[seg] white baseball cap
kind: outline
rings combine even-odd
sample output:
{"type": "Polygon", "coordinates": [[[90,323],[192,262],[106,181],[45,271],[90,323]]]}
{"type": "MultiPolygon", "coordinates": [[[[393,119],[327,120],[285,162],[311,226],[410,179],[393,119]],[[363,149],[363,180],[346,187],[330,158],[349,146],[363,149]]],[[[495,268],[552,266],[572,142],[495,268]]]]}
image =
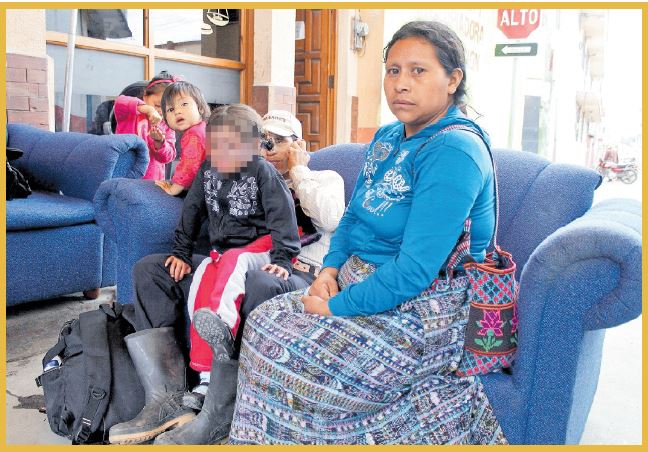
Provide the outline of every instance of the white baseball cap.
{"type": "Polygon", "coordinates": [[[283,110],[272,110],[263,117],[263,129],[268,132],[284,137],[294,135],[301,139],[302,139],[302,126],[298,119],[290,112],[283,110]]]}

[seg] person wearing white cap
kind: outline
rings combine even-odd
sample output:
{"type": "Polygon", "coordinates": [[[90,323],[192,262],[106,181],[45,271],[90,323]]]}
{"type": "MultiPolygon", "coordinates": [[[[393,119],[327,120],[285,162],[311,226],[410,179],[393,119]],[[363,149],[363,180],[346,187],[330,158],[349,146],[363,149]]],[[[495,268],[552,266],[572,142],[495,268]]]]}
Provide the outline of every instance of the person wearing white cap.
{"type": "Polygon", "coordinates": [[[263,132],[262,138],[267,144],[262,150],[262,155],[282,174],[293,194],[296,205],[297,220],[303,231],[301,251],[293,265],[293,274],[286,280],[274,277],[266,271],[247,271],[246,292],[241,308],[241,317],[246,317],[259,304],[280,294],[308,287],[319,273],[323,259],[328,250],[331,238],[345,210],[344,182],[341,176],[333,170],[315,171],[308,169],[309,156],[302,133],[302,125],[294,115],[285,110],[273,110],[264,115],[262,124],[263,132]]]}
{"type": "Polygon", "coordinates": [[[267,113],[263,118],[263,122],[264,132],[271,134],[276,138],[281,138],[290,137],[294,140],[303,140],[301,122],[290,112],[283,110],[274,110],[267,113]]]}

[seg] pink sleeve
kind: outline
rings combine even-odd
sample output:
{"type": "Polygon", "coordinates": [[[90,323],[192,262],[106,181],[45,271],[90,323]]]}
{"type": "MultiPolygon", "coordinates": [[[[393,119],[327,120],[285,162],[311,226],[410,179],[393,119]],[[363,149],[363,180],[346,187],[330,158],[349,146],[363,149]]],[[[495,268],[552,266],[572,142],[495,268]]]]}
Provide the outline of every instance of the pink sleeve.
{"type": "Polygon", "coordinates": [[[114,109],[115,117],[118,123],[126,121],[135,121],[138,112],[137,107],[144,104],[142,100],[136,97],[132,97],[121,95],[115,99],[114,109]]]}
{"type": "Polygon", "coordinates": [[[183,140],[180,161],[175,170],[175,172],[172,178],[172,182],[181,185],[186,188],[190,187],[201,165],[205,158],[205,149],[204,144],[198,136],[192,135],[187,140],[183,140]]]}
{"type": "Polygon", "coordinates": [[[176,155],[175,142],[175,132],[170,128],[166,126],[165,135],[165,140],[160,148],[155,148],[155,142],[150,135],[147,138],[147,144],[152,153],[152,154],[156,161],[165,164],[174,160],[176,155]]]}

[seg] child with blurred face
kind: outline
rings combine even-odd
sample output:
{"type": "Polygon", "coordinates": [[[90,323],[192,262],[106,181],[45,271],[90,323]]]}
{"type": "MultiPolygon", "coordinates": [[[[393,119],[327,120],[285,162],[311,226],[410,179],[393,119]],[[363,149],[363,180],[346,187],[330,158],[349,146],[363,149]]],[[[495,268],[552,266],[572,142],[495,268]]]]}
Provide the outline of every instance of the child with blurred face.
{"type": "Polygon", "coordinates": [[[208,126],[207,134],[210,147],[209,157],[212,168],[224,175],[230,175],[234,176],[247,169],[248,165],[259,155],[259,139],[246,121],[235,118],[233,119],[226,119],[221,123],[208,126]]]}
{"type": "MultiPolygon", "coordinates": [[[[280,278],[287,279],[292,273],[292,259],[299,253],[300,243],[292,196],[283,178],[271,164],[259,155],[261,117],[251,108],[241,103],[218,108],[211,115],[206,130],[207,157],[201,166],[185,199],[179,224],[176,230],[173,250],[164,263],[171,278],[164,284],[175,285],[187,275],[192,276],[189,304],[190,317],[198,308],[208,308],[218,314],[232,347],[240,321],[239,311],[245,287],[245,276],[248,270],[261,269],[280,278]],[[197,268],[192,269],[193,245],[206,218],[212,252],[197,268]]],[[[201,373],[201,379],[207,379],[212,365],[212,352],[206,342],[199,337],[192,325],[191,330],[190,366],[201,373]]],[[[151,309],[155,309],[158,300],[150,300],[151,309]]],[[[145,310],[148,300],[140,300],[145,310]]],[[[233,349],[228,346],[222,352],[233,349]]],[[[167,108],[167,117],[172,114],[167,108]]]]}

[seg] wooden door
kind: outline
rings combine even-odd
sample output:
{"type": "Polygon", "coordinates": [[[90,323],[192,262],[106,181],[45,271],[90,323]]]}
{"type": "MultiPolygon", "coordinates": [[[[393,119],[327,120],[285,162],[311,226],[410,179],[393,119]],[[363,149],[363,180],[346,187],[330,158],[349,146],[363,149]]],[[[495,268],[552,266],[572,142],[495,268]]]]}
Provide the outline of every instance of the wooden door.
{"type": "Polygon", "coordinates": [[[297,118],[301,121],[308,150],[315,151],[334,142],[334,110],[336,47],[336,10],[296,10],[296,21],[305,21],[305,39],[297,40],[295,44],[295,85],[297,93],[297,118]]]}

